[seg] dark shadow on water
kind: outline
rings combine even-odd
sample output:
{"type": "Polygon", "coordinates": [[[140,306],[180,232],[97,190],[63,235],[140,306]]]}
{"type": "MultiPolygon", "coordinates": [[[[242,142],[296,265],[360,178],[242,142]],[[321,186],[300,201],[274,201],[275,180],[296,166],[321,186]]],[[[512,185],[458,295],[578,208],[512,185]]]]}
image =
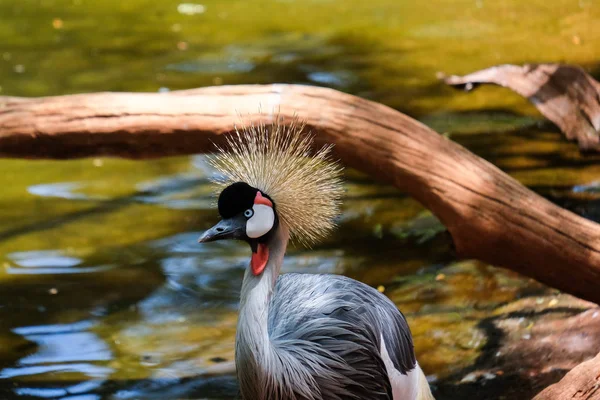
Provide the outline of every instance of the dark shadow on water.
{"type": "Polygon", "coordinates": [[[232,376],[221,376],[219,377],[205,377],[178,379],[170,379],[162,378],[142,380],[109,380],[101,382],[100,386],[93,393],[70,393],[66,390],[58,388],[78,387],[82,381],[74,381],[62,380],[54,382],[48,381],[41,383],[17,383],[4,380],[0,380],[0,399],[15,398],[16,392],[24,393],[17,397],[24,400],[37,400],[41,398],[56,399],[60,398],[78,400],[192,400],[200,399],[215,400],[230,400],[238,398],[238,391],[236,379],[232,376]],[[37,395],[27,395],[28,391],[37,395]]]}
{"type": "MultiPolygon", "coordinates": [[[[507,172],[522,171],[531,171],[550,166],[554,169],[583,167],[596,165],[600,164],[600,156],[591,154],[580,154],[575,143],[566,140],[558,128],[549,121],[540,121],[525,126],[513,128],[509,126],[505,129],[497,131],[492,128],[488,131],[484,130],[467,133],[451,133],[452,140],[460,144],[476,154],[507,172]],[[528,158],[535,166],[525,166],[511,165],[510,157],[528,158]]],[[[502,113],[509,117],[513,115],[515,119],[523,118],[516,114],[501,110],[482,110],[482,111],[463,113],[453,113],[458,118],[464,118],[470,115],[495,115],[502,113]]]]}
{"type": "Polygon", "coordinates": [[[432,385],[437,400],[451,400],[474,399],[499,400],[508,398],[518,400],[529,400],[546,387],[560,380],[569,370],[555,369],[544,370],[545,365],[541,359],[530,361],[529,365],[524,365],[519,354],[503,354],[498,357],[498,353],[502,348],[502,343],[507,340],[506,333],[496,325],[504,319],[560,314],[575,315],[585,310],[565,307],[561,307],[534,312],[515,312],[496,317],[487,318],[478,323],[478,328],[485,333],[487,341],[482,349],[481,354],[472,365],[432,385]],[[463,381],[463,378],[476,371],[493,374],[493,378],[481,378],[474,380],[463,381]],[[539,367],[532,376],[527,376],[523,370],[539,367]],[[499,370],[503,371],[501,375],[494,373],[499,370]],[[539,361],[539,366],[535,364],[539,361]]]}
{"type": "MultiPolygon", "coordinates": [[[[389,77],[405,77],[415,75],[408,65],[396,64],[392,67],[381,65],[377,57],[382,54],[396,54],[398,60],[404,56],[401,50],[386,48],[382,43],[357,34],[340,34],[324,39],[319,36],[306,35],[290,37],[289,32],[271,32],[271,36],[280,38],[241,46],[229,46],[221,50],[221,56],[216,60],[199,58],[186,60],[166,68],[173,72],[177,72],[178,76],[169,76],[170,83],[166,83],[171,90],[177,90],[214,85],[215,79],[219,81],[224,78],[227,85],[246,84],[267,84],[280,83],[310,85],[332,88],[367,99],[383,103],[402,112],[414,115],[419,114],[419,108],[411,104],[407,99],[440,95],[441,83],[414,85],[400,89],[389,83],[389,77]]],[[[451,95],[453,91],[445,91],[442,95],[451,95]]]]}
{"type": "Polygon", "coordinates": [[[132,193],[107,200],[101,201],[88,208],[67,213],[57,216],[52,216],[42,221],[38,221],[9,229],[0,232],[0,241],[14,239],[22,235],[53,229],[86,218],[115,212],[132,204],[141,203],[147,203],[151,202],[153,197],[157,197],[167,195],[171,193],[181,192],[199,185],[206,184],[207,180],[204,178],[192,178],[194,179],[175,180],[159,185],[149,190],[136,191],[132,193]]]}
{"type": "Polygon", "coordinates": [[[0,232],[0,241],[14,239],[22,235],[43,231],[59,227],[65,224],[71,223],[84,218],[99,215],[111,213],[131,204],[131,196],[126,196],[102,202],[101,204],[82,210],[71,212],[58,216],[53,216],[43,221],[37,221],[33,223],[24,225],[0,232]]]}

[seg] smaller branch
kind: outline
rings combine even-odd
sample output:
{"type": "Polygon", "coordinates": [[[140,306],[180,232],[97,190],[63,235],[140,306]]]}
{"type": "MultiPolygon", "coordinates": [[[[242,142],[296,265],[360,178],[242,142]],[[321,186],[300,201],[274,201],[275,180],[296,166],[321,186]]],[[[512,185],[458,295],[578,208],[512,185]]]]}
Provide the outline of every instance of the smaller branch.
{"type": "Polygon", "coordinates": [[[577,140],[581,152],[600,152],[600,83],[595,80],[580,67],[554,64],[541,64],[520,66],[510,65],[502,65],[478,71],[465,76],[450,76],[443,79],[446,84],[469,91],[484,83],[494,84],[509,88],[532,102],[543,115],[559,127],[568,140],[577,140]]]}

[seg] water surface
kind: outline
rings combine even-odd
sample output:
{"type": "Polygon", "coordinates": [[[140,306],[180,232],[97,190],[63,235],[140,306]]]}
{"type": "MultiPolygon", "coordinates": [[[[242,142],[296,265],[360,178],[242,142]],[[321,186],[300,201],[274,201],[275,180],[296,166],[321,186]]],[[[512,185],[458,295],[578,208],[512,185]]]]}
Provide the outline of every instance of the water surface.
{"type": "MultiPolygon", "coordinates": [[[[415,117],[479,154],[544,196],[588,218],[599,220],[598,191],[600,172],[596,157],[584,157],[521,98],[496,87],[465,95],[442,86],[435,77],[437,72],[462,73],[500,63],[563,61],[580,64],[597,74],[600,7],[592,1],[433,1],[418,3],[403,0],[211,1],[188,3],[174,1],[6,0],[0,3],[0,95],[39,96],[98,91],[163,91],[224,84],[287,82],[331,87],[387,104],[415,117]]],[[[138,162],[105,158],[68,161],[1,160],[0,235],[0,399],[68,399],[72,400],[129,399],[232,399],[238,391],[231,370],[240,284],[249,251],[241,243],[196,244],[196,237],[217,220],[209,179],[212,173],[202,155],[138,162]]],[[[313,250],[291,247],[284,271],[343,273],[379,288],[392,298],[406,315],[413,330],[418,358],[436,389],[453,388],[490,350],[488,333],[481,325],[503,306],[519,298],[545,295],[555,292],[514,273],[475,262],[456,260],[443,226],[414,200],[357,172],[347,170],[344,206],[338,231],[313,250]]],[[[481,381],[482,398],[503,398],[503,388],[488,389],[481,381]]],[[[457,392],[441,389],[439,399],[457,398],[457,392]]]]}

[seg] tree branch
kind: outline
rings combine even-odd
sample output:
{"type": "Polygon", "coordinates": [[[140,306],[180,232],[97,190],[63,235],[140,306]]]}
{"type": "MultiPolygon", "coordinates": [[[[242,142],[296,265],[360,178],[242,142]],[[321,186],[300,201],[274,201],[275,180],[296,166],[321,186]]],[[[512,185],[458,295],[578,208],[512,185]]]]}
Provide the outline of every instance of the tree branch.
{"type": "Polygon", "coordinates": [[[270,121],[275,117],[272,111],[277,109],[286,124],[297,114],[316,135],[317,144],[335,143],[335,152],[345,164],[364,171],[409,193],[435,214],[450,231],[458,254],[508,268],[585,299],[600,303],[600,226],[558,207],[529,190],[491,164],[411,118],[383,105],[325,88],[293,85],[247,86],[214,87],[161,94],[127,93],[100,93],[30,99],[0,97],[0,156],[30,158],[71,158],[91,156],[114,156],[141,158],[209,152],[213,150],[211,141],[220,142],[220,136],[232,130],[240,112],[245,122],[270,121]],[[259,105],[270,112],[259,113],[259,105]]]}
{"type": "Polygon", "coordinates": [[[533,400],[547,400],[570,399],[593,400],[600,400],[600,353],[596,357],[579,365],[571,370],[564,378],[557,383],[550,386],[535,396],[533,400]]]}
{"type": "Polygon", "coordinates": [[[568,140],[577,140],[581,152],[600,152],[600,83],[595,80],[581,68],[577,66],[553,64],[540,64],[519,66],[511,65],[502,65],[474,72],[465,76],[450,76],[444,79],[446,84],[469,91],[481,84],[494,84],[509,88],[532,102],[543,115],[558,126],[565,135],[568,140]]]}

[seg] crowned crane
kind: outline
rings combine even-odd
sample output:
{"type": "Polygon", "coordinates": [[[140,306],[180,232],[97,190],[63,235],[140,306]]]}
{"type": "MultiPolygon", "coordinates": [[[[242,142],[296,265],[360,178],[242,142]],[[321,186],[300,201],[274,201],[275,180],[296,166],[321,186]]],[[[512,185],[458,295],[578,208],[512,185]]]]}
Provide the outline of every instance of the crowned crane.
{"type": "Polygon", "coordinates": [[[304,244],[311,244],[327,235],[334,226],[334,218],[338,213],[342,192],[341,167],[331,159],[328,145],[311,156],[312,137],[303,133],[304,125],[296,121],[287,127],[279,123],[252,125],[236,132],[226,139],[228,151],[221,148],[209,160],[221,175],[216,181],[222,189],[218,199],[218,212],[223,219],[200,237],[199,242],[233,239],[246,241],[251,247],[251,258],[243,279],[240,310],[236,336],[235,359],[241,397],[245,400],[428,400],[433,398],[424,374],[416,361],[410,329],[403,315],[388,298],[368,285],[346,277],[327,274],[279,274],[290,237],[304,244]]]}

